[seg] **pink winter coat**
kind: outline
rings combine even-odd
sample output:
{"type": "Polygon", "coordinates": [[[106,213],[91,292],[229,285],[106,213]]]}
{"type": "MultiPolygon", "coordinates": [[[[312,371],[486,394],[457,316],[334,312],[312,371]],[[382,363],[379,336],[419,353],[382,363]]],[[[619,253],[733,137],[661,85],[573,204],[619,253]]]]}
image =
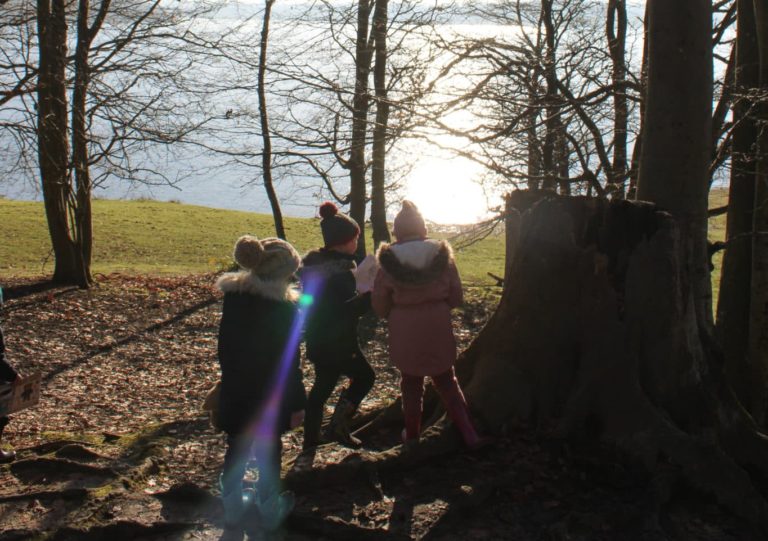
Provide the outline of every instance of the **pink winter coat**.
{"type": "Polygon", "coordinates": [[[461,283],[450,246],[447,242],[428,239],[409,241],[382,246],[376,254],[381,267],[375,279],[372,295],[372,305],[379,317],[388,317],[390,356],[396,367],[406,374],[420,376],[433,376],[447,371],[456,361],[456,345],[451,322],[451,309],[461,304],[463,299],[461,283]]]}

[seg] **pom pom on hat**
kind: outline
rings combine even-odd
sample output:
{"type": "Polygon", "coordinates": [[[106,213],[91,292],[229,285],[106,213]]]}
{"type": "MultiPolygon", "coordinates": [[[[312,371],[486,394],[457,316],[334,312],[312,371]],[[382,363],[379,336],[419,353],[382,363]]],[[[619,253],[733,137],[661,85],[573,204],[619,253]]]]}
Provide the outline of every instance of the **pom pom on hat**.
{"type": "Polygon", "coordinates": [[[319,213],[322,219],[320,224],[324,242],[326,248],[330,248],[346,244],[360,234],[360,229],[356,221],[350,217],[340,212],[335,204],[331,202],[324,202],[319,209],[319,213]]]}
{"type": "Polygon", "coordinates": [[[245,235],[236,240],[233,256],[238,265],[243,269],[250,270],[257,268],[264,254],[264,247],[257,237],[249,235],[245,235]]]}
{"type": "Polygon", "coordinates": [[[239,238],[235,244],[234,257],[240,267],[264,279],[282,279],[290,276],[297,270],[300,264],[300,256],[288,242],[277,238],[268,238],[260,240],[250,235],[246,235],[239,238]]]}
{"type": "Polygon", "coordinates": [[[393,223],[393,231],[395,236],[399,241],[410,239],[423,238],[427,236],[427,230],[425,221],[418,208],[414,203],[408,200],[403,200],[401,210],[396,216],[393,223]]]}
{"type": "Polygon", "coordinates": [[[338,214],[338,208],[333,202],[327,201],[322,204],[319,209],[319,214],[323,219],[329,218],[338,214]]]}

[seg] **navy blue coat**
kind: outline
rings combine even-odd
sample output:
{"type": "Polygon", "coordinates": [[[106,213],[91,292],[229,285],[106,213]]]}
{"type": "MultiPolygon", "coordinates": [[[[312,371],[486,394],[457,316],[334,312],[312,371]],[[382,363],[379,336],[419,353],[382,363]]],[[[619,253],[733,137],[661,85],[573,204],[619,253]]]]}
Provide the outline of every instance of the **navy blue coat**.
{"type": "Polygon", "coordinates": [[[309,309],[306,327],[306,340],[307,356],[315,365],[331,365],[355,355],[359,350],[357,327],[361,316],[371,308],[370,294],[358,296],[356,290],[356,280],[352,271],[357,267],[353,256],[331,250],[321,249],[308,253],[303,260],[303,266],[299,272],[304,292],[312,294],[314,299],[309,309]]]}

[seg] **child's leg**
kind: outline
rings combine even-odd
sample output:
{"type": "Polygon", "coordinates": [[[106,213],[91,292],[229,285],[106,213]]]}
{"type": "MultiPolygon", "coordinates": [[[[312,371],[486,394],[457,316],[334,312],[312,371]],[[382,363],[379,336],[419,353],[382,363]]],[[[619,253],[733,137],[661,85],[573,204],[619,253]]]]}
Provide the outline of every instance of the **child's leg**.
{"type": "Polygon", "coordinates": [[[253,451],[258,467],[259,476],[257,483],[257,489],[259,500],[263,502],[280,489],[281,460],[282,444],[280,436],[276,435],[272,441],[266,441],[262,442],[257,440],[254,444],[253,451]]]}
{"type": "Polygon", "coordinates": [[[258,488],[258,505],[261,518],[261,524],[263,528],[269,531],[277,529],[294,508],[295,498],[291,491],[282,492],[280,488],[281,460],[282,443],[279,433],[274,435],[272,441],[256,442],[254,448],[259,471],[258,488]]]}
{"type": "Polygon", "coordinates": [[[341,394],[335,408],[329,429],[334,438],[343,444],[353,447],[359,447],[362,442],[350,434],[351,430],[351,421],[359,405],[372,387],[375,380],[375,374],[359,347],[356,352],[348,358],[343,360],[341,364],[341,373],[350,379],[350,384],[341,394]]]}
{"type": "Polygon", "coordinates": [[[350,379],[350,383],[344,394],[344,398],[357,407],[372,388],[375,381],[375,373],[371,366],[360,349],[358,348],[354,355],[343,361],[341,368],[341,373],[350,379]]]}
{"type": "Polygon", "coordinates": [[[246,510],[243,498],[243,479],[250,456],[252,439],[248,433],[227,434],[227,446],[221,478],[222,501],[224,509],[225,528],[233,528],[238,526],[246,510]]]}
{"type": "Polygon", "coordinates": [[[455,376],[454,369],[453,368],[441,374],[432,377],[433,382],[445,406],[449,416],[460,433],[465,443],[468,447],[473,449],[484,445],[487,441],[479,436],[469,416],[469,410],[464,397],[455,376]]]}
{"type": "Polygon", "coordinates": [[[402,373],[400,382],[402,397],[402,406],[404,417],[405,430],[404,435],[404,441],[415,440],[419,438],[420,432],[423,403],[424,385],[424,377],[420,376],[415,376],[402,373]]]}
{"type": "Polygon", "coordinates": [[[337,370],[329,368],[320,364],[315,364],[315,380],[308,397],[305,409],[303,449],[309,449],[316,446],[320,443],[320,433],[324,408],[326,402],[334,390],[340,374],[337,370]]]}

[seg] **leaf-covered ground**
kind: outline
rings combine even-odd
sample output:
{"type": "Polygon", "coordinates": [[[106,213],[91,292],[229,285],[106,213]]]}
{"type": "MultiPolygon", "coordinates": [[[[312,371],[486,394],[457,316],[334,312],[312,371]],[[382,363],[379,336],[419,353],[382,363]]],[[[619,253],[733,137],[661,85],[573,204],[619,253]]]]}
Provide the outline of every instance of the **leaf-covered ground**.
{"type": "MultiPolygon", "coordinates": [[[[43,373],[44,390],[40,405],[14,415],[4,437],[20,454],[15,464],[0,467],[0,540],[31,539],[152,539],[219,539],[222,534],[217,479],[224,451],[223,438],[211,429],[199,406],[218,375],[215,353],[220,300],[211,275],[172,278],[102,275],[94,289],[52,288],[29,279],[4,281],[6,302],[2,315],[9,357],[22,373],[43,373]]],[[[296,488],[297,509],[282,531],[265,537],[271,539],[351,539],[680,540],[757,540],[748,527],[723,512],[715,503],[697,498],[670,470],[668,478],[651,480],[605,450],[553,443],[530,428],[518,427],[481,452],[450,454],[396,473],[366,476],[329,487],[296,488]]],[[[376,386],[363,404],[362,414],[377,409],[397,397],[397,374],[387,361],[384,326],[371,317],[363,320],[361,336],[378,377],[376,386]]],[[[471,290],[466,306],[455,315],[456,335],[465,347],[492,313],[494,296],[471,290]]],[[[314,457],[314,466],[354,459],[355,452],[327,444],[314,457]]],[[[284,463],[287,476],[300,449],[301,431],[284,436],[284,463]]],[[[382,449],[397,445],[397,428],[371,434],[366,442],[369,449],[382,449]]],[[[313,381],[311,366],[305,365],[306,387],[313,381]]]]}

